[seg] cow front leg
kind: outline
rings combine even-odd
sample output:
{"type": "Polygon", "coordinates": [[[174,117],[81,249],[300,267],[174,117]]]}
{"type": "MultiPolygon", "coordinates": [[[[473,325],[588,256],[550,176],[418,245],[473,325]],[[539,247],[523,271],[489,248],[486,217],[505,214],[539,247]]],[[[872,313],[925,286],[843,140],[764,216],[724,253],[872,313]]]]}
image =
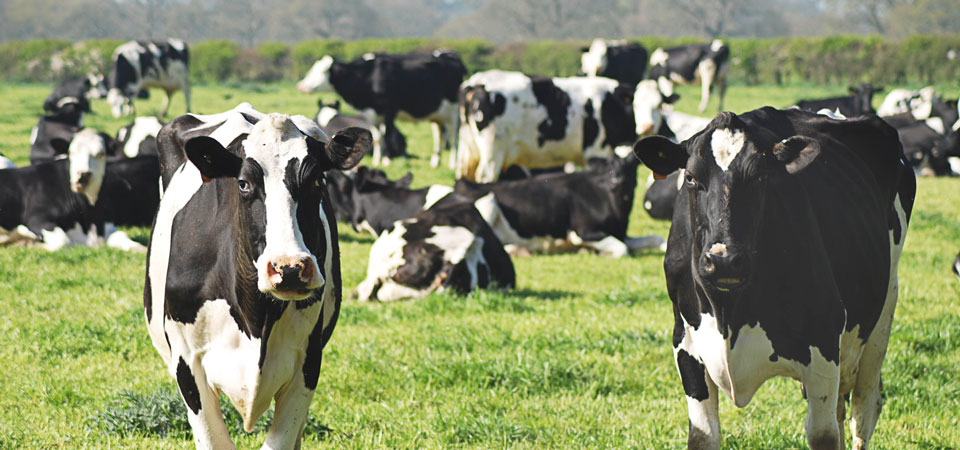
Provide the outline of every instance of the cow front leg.
{"type": "Polygon", "coordinates": [[[298,371],[298,375],[288,384],[286,388],[277,394],[276,399],[275,414],[266,438],[261,450],[292,450],[301,448],[301,442],[310,406],[314,393],[314,389],[308,389],[305,385],[302,371],[298,371]]]}
{"type": "Polygon", "coordinates": [[[706,109],[708,104],[713,81],[717,73],[717,68],[715,63],[712,60],[708,59],[701,62],[698,67],[698,74],[701,81],[701,101],[698,107],[698,112],[703,113],[706,109]]]}
{"type": "Polygon", "coordinates": [[[706,373],[706,369],[700,360],[685,348],[691,345],[689,335],[675,351],[675,360],[681,379],[688,406],[688,449],[694,450],[719,450],[721,442],[717,387],[706,373]]]}
{"type": "Polygon", "coordinates": [[[883,406],[881,370],[887,349],[895,309],[898,298],[898,283],[897,274],[893,273],[888,290],[887,298],[877,324],[864,346],[859,363],[857,377],[851,395],[851,419],[852,449],[857,450],[867,449],[883,406]]]}
{"type": "Polygon", "coordinates": [[[186,112],[189,113],[191,112],[190,88],[190,87],[189,83],[184,83],[183,87],[182,89],[184,94],[186,106],[186,112]]]}
{"type": "Polygon", "coordinates": [[[809,447],[813,450],[836,450],[842,448],[842,442],[839,428],[838,415],[839,393],[838,395],[840,373],[839,366],[825,359],[818,352],[810,351],[814,353],[810,365],[804,377],[803,382],[807,395],[808,409],[805,422],[805,432],[809,447]]]}
{"type": "Polygon", "coordinates": [[[190,423],[196,448],[202,450],[211,449],[220,450],[224,449],[235,450],[236,448],[229,435],[219,407],[219,396],[207,385],[204,373],[198,364],[192,368],[180,356],[176,372],[176,379],[181,395],[187,406],[189,423],[190,423]]]}
{"type": "Polygon", "coordinates": [[[443,126],[436,122],[431,122],[431,126],[434,142],[433,153],[431,157],[430,165],[433,169],[439,166],[444,140],[444,135],[443,126]]]}
{"type": "Polygon", "coordinates": [[[164,118],[166,115],[171,101],[172,91],[165,89],[165,96],[162,102],[161,109],[158,115],[160,118],[164,118]]]}

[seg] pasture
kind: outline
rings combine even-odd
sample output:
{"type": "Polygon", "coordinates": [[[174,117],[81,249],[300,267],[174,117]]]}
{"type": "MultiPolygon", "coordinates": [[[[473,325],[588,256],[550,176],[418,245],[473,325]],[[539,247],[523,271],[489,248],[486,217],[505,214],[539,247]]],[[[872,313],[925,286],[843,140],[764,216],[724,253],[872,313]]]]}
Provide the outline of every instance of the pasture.
{"type": "MultiPolygon", "coordinates": [[[[479,292],[463,297],[436,294],[421,300],[391,304],[359,304],[346,299],[334,335],[326,350],[303,448],[680,448],[686,444],[687,408],[671,354],[672,309],[664,287],[661,251],[646,251],[618,261],[584,253],[516,258],[517,290],[503,294],[479,292]]],[[[0,249],[0,438],[0,448],[193,448],[182,403],[147,335],[142,308],[144,256],[107,249],[72,248],[56,253],[14,246],[0,249]]],[[[919,179],[917,202],[900,267],[900,298],[884,370],[885,405],[872,444],[875,449],[957,449],[960,443],[960,285],[948,268],[960,246],[960,179],[919,179]]],[[[784,378],[767,382],[748,407],[738,410],[727,398],[720,402],[725,448],[806,448],[802,424],[806,409],[798,383],[784,378]]],[[[314,115],[318,96],[296,93],[292,83],[269,85],[197,86],[192,90],[195,113],[220,112],[246,100],[261,111],[314,115]]],[[[51,85],[0,85],[0,151],[19,165],[28,164],[29,134],[51,85]]],[[[729,87],[726,107],[738,113],[768,104],[785,108],[797,99],[843,94],[845,86],[729,87]]],[[[400,123],[414,158],[398,160],[386,169],[392,179],[412,170],[415,187],[454,180],[450,169],[429,169],[430,126],[400,123]]],[[[363,279],[372,238],[340,224],[344,297],[363,279]]],[[[641,209],[643,185],[649,171],[641,166],[639,187],[630,223],[630,235],[657,234],[666,237],[670,224],[651,220],[641,209]]],[[[104,101],[94,100],[85,124],[112,134],[128,120],[112,118],[104,101]]],[[[253,434],[243,434],[235,415],[230,429],[240,448],[258,447],[266,434],[262,423],[253,434]]],[[[699,90],[680,87],[680,110],[695,113],[699,90]]],[[[156,113],[162,94],[154,90],[150,100],[136,102],[140,115],[156,113]]],[[[184,112],[183,96],[177,93],[170,108],[173,116],[184,112]]],[[[129,229],[130,236],[145,244],[150,229],[129,229]]],[[[938,86],[938,91],[953,98],[960,93],[958,86],[938,86]]]]}

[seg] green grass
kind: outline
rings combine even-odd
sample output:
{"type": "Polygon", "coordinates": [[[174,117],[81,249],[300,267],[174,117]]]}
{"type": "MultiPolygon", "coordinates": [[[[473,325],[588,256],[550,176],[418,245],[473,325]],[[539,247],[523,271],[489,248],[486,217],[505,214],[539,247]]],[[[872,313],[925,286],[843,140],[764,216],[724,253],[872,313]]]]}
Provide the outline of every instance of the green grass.
{"type": "MultiPolygon", "coordinates": [[[[347,302],[325,356],[318,389],[311,410],[305,448],[680,448],[686,440],[686,406],[670,350],[671,306],[664,289],[661,252],[647,252],[617,261],[584,254],[516,258],[518,289],[505,294],[479,292],[465,297],[434,295],[415,302],[370,305],[347,302]]],[[[143,256],[106,249],[72,248],[56,253],[20,248],[0,248],[0,427],[0,448],[192,448],[174,383],[148,340],[142,314],[143,256]]],[[[953,179],[921,179],[915,214],[901,263],[901,297],[884,372],[886,403],[873,444],[878,449],[960,448],[960,286],[948,268],[960,245],[960,183],[953,179]]],[[[726,398],[720,402],[725,449],[804,448],[803,419],[806,408],[796,381],[775,378],[766,384],[747,408],[737,410],[726,398]]],[[[212,114],[247,100],[260,110],[314,115],[316,96],[297,93],[291,83],[265,86],[195,87],[194,110],[212,114]]],[[[0,85],[0,151],[21,165],[28,162],[28,137],[50,85],[0,85]]],[[[845,87],[732,87],[728,91],[727,109],[740,112],[764,105],[787,106],[798,98],[842,94],[845,87]]],[[[386,170],[393,177],[414,171],[414,186],[452,182],[451,170],[428,168],[431,135],[427,125],[401,124],[415,158],[397,161],[386,170]]],[[[342,267],[345,294],[363,278],[372,239],[341,226],[342,267]]],[[[631,234],[667,234],[668,223],[651,221],[640,209],[642,186],[629,224],[631,234]]],[[[86,124],[113,133],[126,121],[112,119],[104,102],[95,100],[86,124]]],[[[256,448],[263,442],[265,422],[251,435],[241,433],[234,419],[228,419],[240,448],[256,448]]],[[[680,110],[694,112],[698,99],[697,89],[682,88],[680,110]]],[[[161,93],[155,90],[148,102],[137,102],[141,115],[158,111],[161,93]]],[[[174,97],[172,114],[184,112],[183,97],[174,97]]],[[[145,242],[148,229],[131,229],[134,238],[145,242]]],[[[649,172],[640,168],[641,185],[649,172]]]]}

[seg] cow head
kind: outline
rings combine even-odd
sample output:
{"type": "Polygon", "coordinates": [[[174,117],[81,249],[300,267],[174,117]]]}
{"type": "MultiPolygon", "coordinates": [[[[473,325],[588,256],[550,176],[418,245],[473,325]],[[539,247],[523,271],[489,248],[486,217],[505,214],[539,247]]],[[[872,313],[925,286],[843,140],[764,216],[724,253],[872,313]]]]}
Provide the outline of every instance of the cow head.
{"type": "Polygon", "coordinates": [[[780,181],[804,169],[819,155],[820,146],[817,141],[801,135],[780,140],[764,129],[750,128],[734,114],[727,112],[716,117],[707,128],[680,145],[660,136],[647,137],[637,143],[634,152],[654,173],[665,174],[684,167],[683,184],[689,200],[689,211],[675,210],[674,222],[678,223],[688,214],[692,258],[696,276],[705,288],[724,292],[741,287],[748,282],[751,255],[756,254],[762,215],[756,212],[764,210],[765,192],[780,181]]]}
{"type": "Polygon", "coordinates": [[[581,68],[579,74],[592,77],[597,76],[606,69],[607,63],[607,43],[601,39],[595,39],[589,48],[584,50],[581,56],[581,68]]]}
{"type": "Polygon", "coordinates": [[[314,63],[303,79],[297,83],[298,90],[307,93],[332,90],[332,85],[330,79],[330,72],[334,62],[333,56],[326,55],[314,63]]]}
{"type": "Polygon", "coordinates": [[[97,99],[105,97],[107,94],[107,87],[103,75],[90,73],[92,74],[87,74],[85,95],[87,99],[97,99]]]}
{"type": "Polygon", "coordinates": [[[322,99],[318,101],[318,112],[314,120],[322,127],[326,127],[333,118],[340,114],[340,104],[339,100],[329,104],[325,104],[322,99]]]}
{"type": "Polygon", "coordinates": [[[68,150],[70,187],[73,192],[86,196],[91,205],[96,204],[106,169],[106,151],[107,143],[103,137],[95,130],[87,128],[78,132],[69,143],[68,150]]]}
{"type": "Polygon", "coordinates": [[[254,262],[258,291],[282,300],[302,300],[308,298],[326,282],[318,264],[323,264],[327,256],[332,218],[325,217],[321,202],[325,195],[324,172],[334,169],[349,169],[356,165],[371,145],[370,131],[358,128],[347,128],[338,133],[326,144],[303,133],[288,115],[270,114],[257,122],[245,139],[241,136],[225,148],[216,140],[207,136],[196,137],[185,142],[185,152],[205,179],[223,178],[235,179],[234,189],[237,196],[238,263],[254,262]]]}
{"type": "Polygon", "coordinates": [[[880,92],[885,88],[882,86],[874,86],[869,83],[863,83],[858,86],[851,86],[848,88],[850,95],[854,96],[858,110],[863,114],[868,113],[876,113],[872,106],[872,96],[876,93],[880,92]]]}
{"type": "Polygon", "coordinates": [[[678,95],[674,93],[668,96],[663,95],[657,82],[653,80],[643,80],[637,86],[634,94],[633,103],[634,116],[636,127],[636,132],[638,136],[648,136],[657,133],[662,125],[663,117],[663,113],[665,106],[673,103],[678,99],[678,95]]]}
{"type": "Polygon", "coordinates": [[[133,108],[131,99],[122,93],[118,87],[111,87],[107,93],[107,102],[110,106],[112,115],[116,118],[133,114],[133,108]]]}

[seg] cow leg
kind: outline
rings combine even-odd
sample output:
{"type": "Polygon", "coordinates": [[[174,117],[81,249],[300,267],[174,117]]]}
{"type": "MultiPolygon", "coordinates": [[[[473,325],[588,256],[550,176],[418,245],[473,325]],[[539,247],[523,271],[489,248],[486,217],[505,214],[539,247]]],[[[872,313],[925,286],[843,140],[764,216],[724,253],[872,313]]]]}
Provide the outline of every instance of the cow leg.
{"type": "Polygon", "coordinates": [[[837,407],[839,400],[838,394],[840,373],[838,365],[826,360],[816,352],[811,351],[813,358],[802,381],[807,393],[808,410],[805,422],[805,431],[809,447],[813,450],[836,450],[842,447],[840,436],[837,407]]]}
{"type": "Polygon", "coordinates": [[[124,232],[115,228],[111,224],[106,227],[107,229],[105,235],[106,239],[105,242],[108,247],[128,251],[132,251],[142,253],[146,253],[146,247],[138,242],[134,241],[124,232]]]}
{"type": "Polygon", "coordinates": [[[701,83],[701,101],[698,108],[699,113],[703,113],[708,105],[712,84],[715,78],[717,70],[716,64],[711,60],[708,59],[701,62],[698,66],[698,72],[701,83]]]}
{"type": "Polygon", "coordinates": [[[189,113],[191,112],[190,89],[189,83],[184,83],[183,87],[182,88],[184,94],[186,106],[186,112],[189,113]]]}
{"type": "Polygon", "coordinates": [[[302,370],[298,370],[297,374],[283,390],[279,392],[275,398],[276,402],[274,417],[264,443],[260,450],[287,450],[300,449],[303,433],[311,402],[314,394],[314,390],[306,388],[302,370]]]}
{"type": "Polygon", "coordinates": [[[206,381],[204,372],[198,369],[199,364],[191,368],[182,357],[178,357],[179,363],[175,372],[177,382],[181,395],[187,406],[188,418],[193,434],[196,449],[237,449],[231,440],[219,407],[219,395],[210,388],[206,381]]]}
{"type": "Polygon", "coordinates": [[[456,169],[458,158],[457,154],[459,150],[459,140],[460,136],[459,132],[460,124],[460,116],[457,108],[454,106],[450,121],[445,126],[447,145],[451,152],[449,156],[449,169],[456,169]]]}
{"type": "Polygon", "coordinates": [[[705,450],[719,450],[721,443],[721,438],[718,401],[718,391],[716,385],[707,374],[706,369],[693,348],[692,338],[685,330],[682,320],[678,318],[678,322],[675,327],[675,336],[678,328],[685,335],[674,350],[675,362],[680,375],[688,407],[688,449],[705,450]]]}
{"type": "Polygon", "coordinates": [[[898,281],[895,273],[891,280],[886,301],[879,320],[876,326],[865,344],[859,363],[858,371],[851,397],[851,421],[852,447],[856,450],[867,449],[871,437],[874,431],[883,406],[882,391],[881,368],[887,349],[893,317],[898,295],[898,281]]]}
{"type": "Polygon", "coordinates": [[[161,118],[165,117],[167,113],[171,100],[172,93],[170,90],[164,89],[166,95],[163,99],[161,109],[158,115],[161,118]]]}
{"type": "Polygon", "coordinates": [[[716,81],[717,92],[718,104],[718,111],[723,111],[723,106],[725,95],[727,88],[727,83],[725,77],[721,74],[716,81]]]}
{"type": "Polygon", "coordinates": [[[443,126],[436,122],[431,122],[431,126],[434,140],[434,144],[433,153],[431,157],[430,165],[433,169],[439,166],[443,146],[441,143],[444,139],[444,135],[443,126]]]}

